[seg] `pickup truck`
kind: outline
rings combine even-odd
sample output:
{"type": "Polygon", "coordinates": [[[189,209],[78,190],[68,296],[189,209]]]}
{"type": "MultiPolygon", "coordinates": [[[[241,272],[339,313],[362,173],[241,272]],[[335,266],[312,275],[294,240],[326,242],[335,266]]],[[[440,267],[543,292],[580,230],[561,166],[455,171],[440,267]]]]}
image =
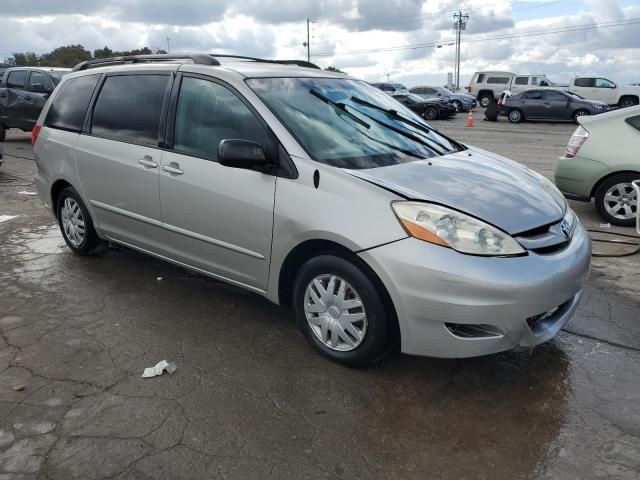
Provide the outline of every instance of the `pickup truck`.
{"type": "Polygon", "coordinates": [[[509,72],[496,72],[476,72],[473,76],[470,83],[466,88],[469,93],[476,97],[481,107],[486,108],[492,100],[497,100],[505,90],[515,94],[530,88],[542,87],[562,88],[568,86],[551,82],[545,75],[519,75],[509,72]]]}
{"type": "Polygon", "coordinates": [[[611,106],[628,107],[640,104],[640,86],[621,86],[605,78],[599,77],[576,77],[571,80],[567,90],[587,99],[601,101],[606,103],[611,106]]]}
{"type": "Polygon", "coordinates": [[[70,71],[70,69],[41,67],[14,67],[6,70],[0,82],[0,141],[4,141],[7,128],[16,128],[26,131],[31,131],[37,120],[41,111],[54,88],[60,81],[63,75],[70,71]]]}

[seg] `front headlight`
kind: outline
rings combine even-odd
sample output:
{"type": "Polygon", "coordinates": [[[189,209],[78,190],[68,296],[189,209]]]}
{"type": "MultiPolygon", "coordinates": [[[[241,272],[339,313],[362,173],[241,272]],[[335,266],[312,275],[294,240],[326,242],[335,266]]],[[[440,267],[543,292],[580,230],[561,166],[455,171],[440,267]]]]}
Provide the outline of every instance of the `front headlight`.
{"type": "Polygon", "coordinates": [[[509,235],[488,224],[469,216],[451,209],[434,204],[406,201],[399,201],[391,204],[401,223],[409,234],[416,238],[439,245],[452,248],[461,253],[490,256],[522,255],[526,251],[509,235]]]}

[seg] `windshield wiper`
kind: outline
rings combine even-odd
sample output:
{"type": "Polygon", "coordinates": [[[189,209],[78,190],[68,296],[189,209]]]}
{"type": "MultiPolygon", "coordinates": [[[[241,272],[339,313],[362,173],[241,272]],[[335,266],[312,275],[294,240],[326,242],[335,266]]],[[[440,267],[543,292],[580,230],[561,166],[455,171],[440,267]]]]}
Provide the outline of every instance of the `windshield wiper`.
{"type": "Polygon", "coordinates": [[[334,108],[334,109],[339,116],[345,115],[354,121],[369,130],[371,126],[369,124],[346,110],[346,105],[342,103],[335,102],[325,96],[321,93],[314,89],[310,89],[309,93],[334,108]]]}
{"type": "MultiPolygon", "coordinates": [[[[391,118],[411,126],[425,133],[435,133],[435,130],[424,125],[422,125],[414,121],[399,114],[396,110],[384,108],[352,95],[351,100],[356,103],[360,104],[367,107],[384,113],[391,118]]],[[[439,133],[442,136],[447,139],[447,141],[456,147],[460,151],[466,150],[466,147],[458,142],[447,137],[439,133]]],[[[428,136],[427,138],[432,142],[436,144],[446,152],[448,149],[443,145],[428,136]]],[[[375,118],[365,114],[368,117],[375,120],[375,118]]],[[[385,125],[382,122],[377,122],[385,125]]]]}

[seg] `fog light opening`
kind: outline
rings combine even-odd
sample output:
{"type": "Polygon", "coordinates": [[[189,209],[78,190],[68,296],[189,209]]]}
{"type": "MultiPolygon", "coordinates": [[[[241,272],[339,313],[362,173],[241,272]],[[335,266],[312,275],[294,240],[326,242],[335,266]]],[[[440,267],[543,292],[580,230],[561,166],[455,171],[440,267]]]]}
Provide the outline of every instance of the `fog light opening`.
{"type": "Polygon", "coordinates": [[[456,337],[468,339],[473,338],[495,338],[504,336],[503,332],[498,328],[492,325],[484,324],[467,324],[445,323],[446,328],[456,337]]]}

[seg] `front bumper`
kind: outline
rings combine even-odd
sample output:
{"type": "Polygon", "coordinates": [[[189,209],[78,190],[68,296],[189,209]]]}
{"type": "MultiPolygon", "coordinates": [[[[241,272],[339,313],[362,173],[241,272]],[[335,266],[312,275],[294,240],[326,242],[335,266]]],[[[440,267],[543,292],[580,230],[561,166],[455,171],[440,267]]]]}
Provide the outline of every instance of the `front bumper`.
{"type": "Polygon", "coordinates": [[[526,256],[503,258],[464,255],[450,249],[409,238],[360,253],[361,257],[374,269],[387,288],[394,303],[400,327],[402,351],[409,354],[451,358],[479,356],[517,348],[530,348],[552,339],[571,318],[576,309],[590,268],[591,244],[585,229],[579,223],[569,244],[561,250],[550,254],[538,254],[531,252],[526,256]],[[491,336],[473,337],[456,335],[450,328],[451,324],[466,326],[489,326],[497,333],[491,336]],[[552,311],[546,318],[536,321],[536,316],[552,311]]]}

